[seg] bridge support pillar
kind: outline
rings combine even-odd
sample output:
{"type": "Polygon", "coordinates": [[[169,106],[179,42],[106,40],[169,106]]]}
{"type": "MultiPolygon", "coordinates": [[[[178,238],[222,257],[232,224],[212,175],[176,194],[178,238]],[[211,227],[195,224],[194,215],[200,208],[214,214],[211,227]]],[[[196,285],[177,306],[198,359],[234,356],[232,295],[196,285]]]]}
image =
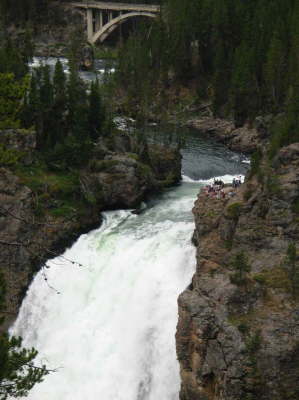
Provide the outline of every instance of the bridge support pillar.
{"type": "Polygon", "coordinates": [[[93,34],[93,11],[90,7],[88,10],[87,8],[87,37],[89,42],[93,41],[92,40],[93,34]]]}
{"type": "Polygon", "coordinates": [[[103,14],[101,10],[97,10],[95,14],[95,32],[96,32],[102,28],[103,24],[103,14]]]}

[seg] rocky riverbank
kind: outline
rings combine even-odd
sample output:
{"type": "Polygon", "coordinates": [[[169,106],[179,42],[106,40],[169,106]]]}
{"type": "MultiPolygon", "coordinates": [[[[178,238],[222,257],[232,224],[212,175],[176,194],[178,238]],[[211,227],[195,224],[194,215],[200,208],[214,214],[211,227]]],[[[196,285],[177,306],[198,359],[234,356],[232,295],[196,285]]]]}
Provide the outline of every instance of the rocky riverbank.
{"type": "Polygon", "coordinates": [[[207,117],[201,117],[189,119],[185,124],[189,127],[196,129],[201,134],[209,135],[210,137],[227,145],[231,150],[251,154],[260,146],[264,147],[267,146],[269,137],[269,127],[273,117],[272,116],[264,117],[257,117],[253,122],[252,126],[246,125],[240,127],[236,127],[234,121],[206,116],[207,117]]]}
{"type": "Polygon", "coordinates": [[[214,199],[200,193],[193,209],[195,223],[194,242],[197,246],[197,268],[190,285],[179,297],[179,318],[176,335],[178,356],[181,373],[180,400],[233,400],[242,399],[277,400],[298,399],[299,389],[299,324],[298,283],[299,257],[291,251],[299,242],[299,143],[281,149],[271,164],[264,161],[251,174],[232,199],[214,199]]]}
{"type": "Polygon", "coordinates": [[[76,173],[72,172],[59,173],[42,169],[35,157],[35,132],[8,130],[0,133],[13,165],[0,168],[0,251],[1,269],[6,282],[6,327],[15,319],[21,301],[36,271],[43,267],[46,260],[60,254],[82,234],[101,224],[101,211],[118,208],[135,208],[149,195],[155,193],[165,187],[179,182],[181,177],[181,157],[178,150],[162,148],[158,146],[137,145],[129,136],[122,132],[115,133],[108,143],[100,142],[95,146],[89,164],[76,173]]]}

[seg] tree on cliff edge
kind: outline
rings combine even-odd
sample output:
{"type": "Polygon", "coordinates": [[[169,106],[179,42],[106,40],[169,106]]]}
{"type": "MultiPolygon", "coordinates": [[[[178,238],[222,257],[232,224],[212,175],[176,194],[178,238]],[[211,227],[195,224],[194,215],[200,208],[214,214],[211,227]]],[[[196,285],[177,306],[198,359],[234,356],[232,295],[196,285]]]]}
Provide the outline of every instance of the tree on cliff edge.
{"type": "MultiPolygon", "coordinates": [[[[41,382],[44,376],[48,374],[49,372],[44,364],[40,367],[35,366],[33,362],[38,353],[34,348],[28,349],[22,347],[22,339],[19,337],[10,336],[6,333],[2,333],[0,336],[0,400],[5,400],[9,397],[23,397],[28,395],[28,391],[37,383],[41,382]]],[[[6,285],[2,274],[0,272],[0,308],[2,312],[5,306],[6,285]]],[[[3,317],[0,322],[3,323],[3,317]]]]}

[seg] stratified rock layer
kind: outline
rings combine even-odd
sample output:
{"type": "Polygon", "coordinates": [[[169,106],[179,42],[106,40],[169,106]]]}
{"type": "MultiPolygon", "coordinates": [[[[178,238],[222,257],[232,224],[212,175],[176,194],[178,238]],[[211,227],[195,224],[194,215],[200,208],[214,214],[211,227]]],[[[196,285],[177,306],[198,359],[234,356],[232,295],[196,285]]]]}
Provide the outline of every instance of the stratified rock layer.
{"type": "MultiPolygon", "coordinates": [[[[4,275],[7,288],[6,293],[6,310],[0,310],[0,316],[5,315],[7,324],[1,326],[2,330],[7,328],[16,316],[22,299],[34,275],[47,260],[60,254],[65,248],[73,243],[79,235],[99,226],[101,222],[101,211],[110,209],[138,207],[141,201],[149,194],[156,192],[162,188],[180,182],[181,158],[179,150],[156,147],[145,152],[148,160],[144,160],[137,153],[133,153],[133,145],[123,132],[122,140],[115,134],[118,140],[117,151],[108,150],[104,143],[99,143],[95,148],[88,166],[80,171],[80,182],[72,195],[86,200],[81,209],[74,209],[72,215],[56,214],[52,212],[58,199],[49,196],[47,185],[45,183],[44,203],[40,203],[39,197],[34,190],[26,186],[23,180],[8,168],[0,168],[0,273],[4,275]]],[[[5,146],[10,150],[22,151],[26,163],[32,163],[35,144],[35,134],[16,130],[1,132],[5,146]]]]}
{"type": "MultiPolygon", "coordinates": [[[[286,255],[289,243],[296,243],[298,252],[299,224],[298,206],[299,192],[299,143],[281,149],[271,167],[262,164],[256,176],[249,178],[232,199],[219,200],[207,198],[203,193],[199,195],[193,210],[196,227],[193,240],[197,245],[197,268],[191,284],[179,297],[179,318],[176,336],[178,357],[180,364],[182,382],[180,400],[248,400],[253,399],[266,400],[299,399],[299,310],[298,293],[293,293],[290,267],[286,255]],[[243,283],[235,284],[232,278],[235,272],[232,267],[232,261],[239,251],[244,252],[251,267],[243,283]]],[[[298,255],[295,267],[299,270],[298,255]]]]}

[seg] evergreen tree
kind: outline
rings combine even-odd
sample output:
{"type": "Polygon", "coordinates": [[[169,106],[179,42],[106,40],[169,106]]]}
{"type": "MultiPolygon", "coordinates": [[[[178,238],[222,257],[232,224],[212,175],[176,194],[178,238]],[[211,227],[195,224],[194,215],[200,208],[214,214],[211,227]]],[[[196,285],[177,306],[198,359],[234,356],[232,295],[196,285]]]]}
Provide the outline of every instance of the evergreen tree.
{"type": "Polygon", "coordinates": [[[87,110],[88,112],[86,89],[84,85],[84,82],[80,79],[77,67],[75,63],[72,60],[69,64],[70,68],[70,72],[69,79],[67,85],[68,116],[68,129],[71,135],[75,137],[79,140],[86,138],[88,130],[87,123],[87,110]]]}
{"type": "Polygon", "coordinates": [[[37,87],[35,74],[33,73],[30,80],[30,87],[25,98],[24,104],[24,108],[21,117],[22,124],[25,128],[29,128],[33,126],[35,127],[37,116],[40,108],[39,95],[38,89],[37,87]]]}
{"type": "Polygon", "coordinates": [[[292,287],[292,290],[293,296],[297,295],[299,292],[299,268],[297,260],[297,255],[295,242],[294,244],[293,242],[288,245],[286,257],[286,264],[288,268],[289,275],[292,287]]]}
{"type": "Polygon", "coordinates": [[[249,264],[246,256],[244,252],[242,251],[238,253],[237,253],[233,259],[231,263],[231,267],[235,270],[235,273],[231,276],[231,280],[233,284],[234,283],[238,285],[241,285],[246,283],[246,276],[248,272],[250,272],[251,268],[249,264]]]}
{"type": "Polygon", "coordinates": [[[63,69],[62,63],[58,60],[55,66],[53,81],[54,100],[52,109],[51,113],[52,127],[52,131],[50,137],[50,146],[53,147],[58,143],[63,143],[66,133],[66,127],[65,118],[67,102],[66,89],[66,78],[63,69]]]}
{"type": "Polygon", "coordinates": [[[270,97],[273,111],[278,111],[280,104],[282,104],[284,90],[286,69],[286,61],[285,46],[278,30],[276,30],[273,35],[267,55],[267,59],[265,67],[265,78],[267,89],[268,96],[270,97]]]}
{"type": "Polygon", "coordinates": [[[46,150],[50,147],[51,143],[51,136],[53,125],[53,121],[51,117],[51,113],[53,104],[53,86],[51,80],[50,69],[51,68],[47,65],[41,67],[37,74],[39,85],[39,109],[37,118],[37,148],[41,150],[46,150]]]}
{"type": "Polygon", "coordinates": [[[27,24],[25,34],[23,46],[22,50],[23,58],[24,62],[27,64],[32,61],[34,53],[34,44],[32,36],[32,30],[29,24],[27,24]]]}
{"type": "Polygon", "coordinates": [[[2,47],[0,47],[0,73],[2,72],[13,73],[17,80],[23,78],[28,72],[28,65],[25,63],[21,53],[17,47],[12,43],[12,41],[8,38],[4,43],[2,47]]]}
{"type": "MultiPolygon", "coordinates": [[[[44,376],[49,373],[45,365],[38,367],[33,363],[38,353],[34,348],[28,349],[22,347],[22,338],[13,336],[9,337],[5,332],[0,335],[0,400],[6,400],[7,398],[16,397],[27,396],[30,389],[37,383],[42,381],[44,376]]],[[[4,278],[2,273],[0,273],[0,307],[1,311],[5,311],[5,307],[6,287],[4,278]]],[[[3,324],[3,318],[1,322],[3,324]]]]}
{"type": "Polygon", "coordinates": [[[86,90],[84,83],[79,76],[78,69],[73,57],[69,62],[70,73],[67,85],[67,125],[68,135],[64,143],[65,156],[69,161],[69,165],[82,166],[89,158],[91,150],[91,143],[88,128],[88,115],[89,111],[86,90]]]}
{"type": "Polygon", "coordinates": [[[16,81],[13,73],[0,73],[0,129],[7,128],[18,128],[20,125],[20,114],[24,105],[23,101],[28,87],[29,86],[28,77],[26,77],[19,81],[16,81]]]}
{"type": "Polygon", "coordinates": [[[5,17],[6,25],[15,24],[23,26],[30,20],[34,23],[43,21],[46,18],[48,10],[48,0],[16,0],[12,1],[6,0],[0,0],[0,9],[4,16],[5,17]]]}
{"type": "Polygon", "coordinates": [[[253,49],[249,47],[247,42],[243,42],[236,51],[234,59],[235,59],[234,63],[232,81],[232,99],[235,121],[237,126],[243,125],[245,121],[253,117],[258,109],[259,102],[256,78],[254,72],[254,58],[253,49]]]}
{"type": "Polygon", "coordinates": [[[98,80],[91,83],[89,98],[89,103],[88,124],[88,128],[91,139],[95,141],[99,136],[103,134],[104,117],[102,101],[101,100],[100,90],[98,80]]]}

